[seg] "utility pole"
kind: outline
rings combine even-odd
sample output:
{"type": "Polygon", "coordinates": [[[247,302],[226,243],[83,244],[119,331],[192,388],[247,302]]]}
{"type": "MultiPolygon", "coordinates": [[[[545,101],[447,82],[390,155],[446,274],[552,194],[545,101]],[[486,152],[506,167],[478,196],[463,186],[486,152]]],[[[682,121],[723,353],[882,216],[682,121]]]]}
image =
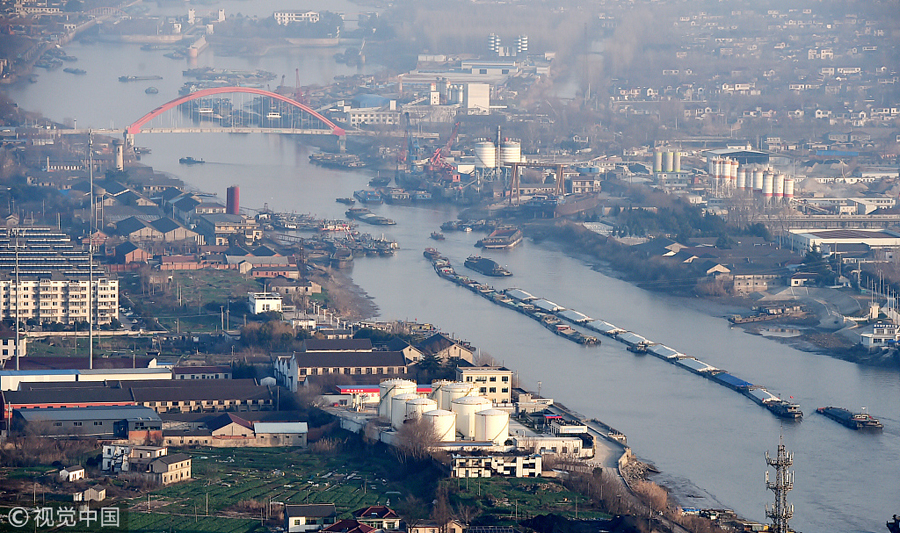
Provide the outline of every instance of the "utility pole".
{"type": "MultiPolygon", "coordinates": [[[[90,194],[90,207],[91,211],[89,221],[89,276],[88,299],[89,348],[89,369],[93,369],[93,275],[93,243],[95,208],[94,203],[92,144],[92,131],[89,131],[89,172],[90,194]]],[[[148,500],[148,510],[149,508],[149,498],[148,500]]]]}
{"type": "Polygon", "coordinates": [[[15,281],[16,291],[16,321],[15,328],[16,332],[15,343],[15,351],[16,371],[20,370],[20,298],[21,288],[19,274],[19,234],[16,230],[15,256],[16,260],[16,277],[15,281]]]}

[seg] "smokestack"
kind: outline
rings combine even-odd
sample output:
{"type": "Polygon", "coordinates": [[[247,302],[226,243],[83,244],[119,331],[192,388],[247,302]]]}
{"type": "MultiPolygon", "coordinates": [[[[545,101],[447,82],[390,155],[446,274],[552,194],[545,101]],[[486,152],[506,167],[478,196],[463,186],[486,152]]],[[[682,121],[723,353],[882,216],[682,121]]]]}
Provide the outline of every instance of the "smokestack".
{"type": "Polygon", "coordinates": [[[227,188],[227,196],[226,213],[235,215],[240,214],[239,197],[239,187],[236,185],[227,188]]]}

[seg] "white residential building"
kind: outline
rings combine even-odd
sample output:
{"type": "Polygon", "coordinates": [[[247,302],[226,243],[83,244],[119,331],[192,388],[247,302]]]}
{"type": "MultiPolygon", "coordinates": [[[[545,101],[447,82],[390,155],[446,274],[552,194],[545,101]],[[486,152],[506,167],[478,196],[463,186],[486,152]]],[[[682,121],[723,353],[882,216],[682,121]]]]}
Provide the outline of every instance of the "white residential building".
{"type": "Polygon", "coordinates": [[[282,312],[282,298],[279,294],[266,292],[264,293],[248,293],[249,303],[252,313],[257,314],[273,311],[278,312],[282,312]]]}
{"type": "Polygon", "coordinates": [[[280,11],[278,12],[274,12],[273,16],[279,25],[285,25],[298,22],[316,23],[320,20],[320,16],[319,12],[311,11],[302,12],[300,11],[280,11]]]}

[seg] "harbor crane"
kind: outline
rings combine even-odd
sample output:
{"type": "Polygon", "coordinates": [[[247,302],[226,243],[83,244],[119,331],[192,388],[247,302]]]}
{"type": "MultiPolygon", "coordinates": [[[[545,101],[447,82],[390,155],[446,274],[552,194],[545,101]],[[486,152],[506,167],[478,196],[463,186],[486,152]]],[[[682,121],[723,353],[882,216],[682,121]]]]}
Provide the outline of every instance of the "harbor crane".
{"type": "Polygon", "coordinates": [[[445,145],[437,148],[429,159],[429,170],[433,173],[441,173],[450,176],[451,181],[459,181],[459,175],[454,172],[454,167],[445,160],[445,152],[449,154],[451,147],[457,136],[461,122],[457,121],[454,126],[452,132],[445,145]]]}

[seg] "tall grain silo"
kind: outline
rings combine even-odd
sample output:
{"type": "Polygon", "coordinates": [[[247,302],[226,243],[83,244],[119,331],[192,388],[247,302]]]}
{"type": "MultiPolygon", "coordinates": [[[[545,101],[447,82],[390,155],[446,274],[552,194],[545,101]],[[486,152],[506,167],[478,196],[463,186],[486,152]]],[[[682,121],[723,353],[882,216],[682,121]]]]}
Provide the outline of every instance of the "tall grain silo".
{"type": "Polygon", "coordinates": [[[742,167],[738,169],[736,183],[737,188],[739,191],[743,191],[747,188],[746,185],[746,170],[742,167]]]}
{"type": "Polygon", "coordinates": [[[783,173],[775,174],[773,188],[773,196],[776,202],[781,200],[784,195],[785,176],[783,173]]]}
{"type": "Polygon", "coordinates": [[[498,409],[486,409],[475,414],[475,427],[474,440],[481,442],[489,441],[496,445],[503,445],[509,437],[509,413],[498,409]]]}
{"type": "Polygon", "coordinates": [[[417,389],[417,384],[413,381],[401,379],[390,379],[382,381],[379,385],[379,390],[380,394],[379,401],[379,416],[384,419],[391,420],[391,400],[393,396],[410,393],[415,393],[417,389]]]}
{"type": "Polygon", "coordinates": [[[482,141],[475,144],[474,150],[475,154],[475,167],[479,169],[494,169],[497,165],[497,152],[496,147],[491,141],[482,141]]]}
{"type": "Polygon", "coordinates": [[[784,198],[785,202],[789,202],[793,199],[794,195],[795,180],[791,177],[786,177],[784,184],[784,198]]]}
{"type": "Polygon", "coordinates": [[[451,410],[457,414],[456,423],[456,429],[464,438],[470,440],[474,438],[475,416],[478,412],[492,408],[492,402],[486,398],[478,396],[466,396],[452,401],[451,406],[451,410]]]}
{"type": "Polygon", "coordinates": [[[663,156],[662,152],[657,149],[654,152],[653,173],[658,173],[662,172],[663,166],[663,156]]]}
{"type": "Polygon", "coordinates": [[[729,174],[730,180],[730,187],[735,190],[736,186],[739,165],[738,161],[734,159],[730,161],[730,170],[729,174]]]}
{"type": "Polygon", "coordinates": [[[439,409],[422,413],[422,419],[431,425],[434,431],[435,436],[439,442],[452,442],[456,440],[456,413],[447,410],[439,409]]]}
{"type": "Polygon", "coordinates": [[[503,141],[500,146],[500,163],[501,165],[509,163],[519,163],[522,161],[521,152],[521,144],[517,141],[503,141]]]}
{"type": "Polygon", "coordinates": [[[450,410],[453,401],[459,398],[476,395],[476,389],[474,385],[461,382],[455,382],[443,386],[441,390],[441,394],[438,400],[438,408],[443,409],[450,410]]]}
{"type": "Polygon", "coordinates": [[[753,190],[754,194],[762,195],[764,176],[764,171],[760,168],[755,168],[753,171],[753,190]]]}
{"type": "Polygon", "coordinates": [[[681,172],[681,152],[676,150],[673,154],[673,172],[681,172]]]}
{"type": "Polygon", "coordinates": [[[391,405],[391,411],[390,418],[392,427],[396,430],[402,427],[407,415],[406,403],[411,400],[418,399],[418,395],[414,393],[405,393],[392,396],[390,401],[391,405]]]}
{"type": "Polygon", "coordinates": [[[772,172],[766,171],[763,176],[763,184],[762,193],[762,197],[768,201],[772,198],[774,190],[774,175],[772,172]]]}
{"type": "Polygon", "coordinates": [[[674,167],[674,156],[673,152],[669,151],[665,151],[663,154],[663,166],[665,172],[672,172],[674,167]]]}

